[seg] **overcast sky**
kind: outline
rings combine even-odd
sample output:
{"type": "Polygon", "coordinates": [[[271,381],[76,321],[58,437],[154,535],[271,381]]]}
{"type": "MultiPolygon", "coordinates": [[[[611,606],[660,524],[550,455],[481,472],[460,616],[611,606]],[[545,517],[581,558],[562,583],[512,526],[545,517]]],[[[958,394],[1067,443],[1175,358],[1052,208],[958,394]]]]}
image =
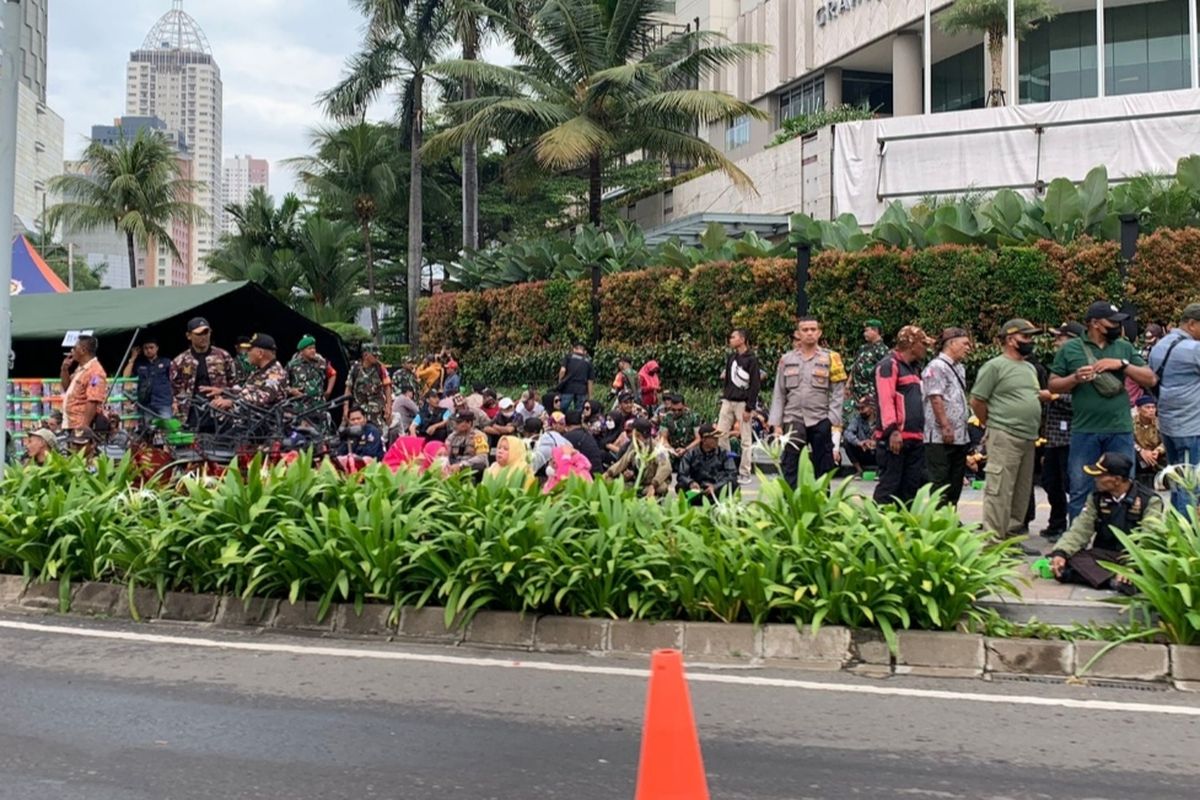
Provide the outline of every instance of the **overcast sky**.
{"type": "MultiPolygon", "coordinates": [[[[271,160],[271,190],[276,196],[291,189],[295,180],[277,161],[307,152],[310,130],[324,121],[314,102],[317,95],[339,80],[346,58],[360,45],[362,21],[346,0],[185,0],[183,7],[204,30],[221,71],[224,88],[224,156],[249,154],[271,160]]],[[[48,104],[65,119],[64,155],[68,160],[80,156],[93,124],[107,124],[124,113],[125,67],[130,52],[138,48],[156,20],[171,8],[171,0],[49,0],[48,104]]],[[[371,116],[381,118],[390,115],[390,102],[380,103],[371,116]]]]}

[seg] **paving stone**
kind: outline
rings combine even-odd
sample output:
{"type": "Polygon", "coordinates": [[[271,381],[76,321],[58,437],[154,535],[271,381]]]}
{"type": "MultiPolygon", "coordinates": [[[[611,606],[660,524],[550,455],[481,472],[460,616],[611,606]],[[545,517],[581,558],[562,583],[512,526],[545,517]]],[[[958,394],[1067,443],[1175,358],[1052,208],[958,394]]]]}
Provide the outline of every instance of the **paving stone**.
{"type": "Polygon", "coordinates": [[[752,624],[701,623],[686,623],[684,627],[684,655],[689,659],[752,659],[759,649],[757,644],[759,633],[752,624]]]}
{"type": "Polygon", "coordinates": [[[1194,693],[1200,693],[1200,681],[1194,681],[1174,680],[1173,685],[1177,690],[1194,693]]]}
{"type": "Polygon", "coordinates": [[[217,614],[220,597],[214,594],[197,594],[186,592],[166,592],[159,613],[160,618],[166,620],[201,622],[212,622],[217,614]]]}
{"type": "Polygon", "coordinates": [[[101,582],[85,582],[79,586],[72,597],[71,612],[74,613],[101,616],[111,616],[115,614],[123,595],[128,593],[127,587],[101,582]]]}
{"type": "Polygon", "coordinates": [[[612,622],[610,629],[610,650],[617,652],[649,654],[655,650],[669,648],[682,650],[684,642],[684,625],[680,623],[664,622],[654,623],[638,620],[618,620],[612,622]]]}
{"type": "Polygon", "coordinates": [[[239,597],[228,596],[222,596],[216,619],[216,625],[226,627],[240,627],[244,626],[267,627],[273,622],[280,600],[261,598],[251,598],[247,601],[239,597]]]}
{"type": "Polygon", "coordinates": [[[1156,681],[1165,679],[1171,671],[1168,647],[1160,644],[1130,643],[1119,645],[1109,651],[1085,672],[1084,667],[1109,644],[1096,641],[1075,641],[1075,671],[1083,677],[1112,678],[1125,680],[1156,681]]]}
{"type": "Polygon", "coordinates": [[[392,605],[375,603],[363,605],[361,614],[356,613],[354,603],[337,604],[334,613],[334,630],[340,633],[360,635],[378,635],[395,634],[396,622],[390,622],[394,608],[392,605]]]}
{"type": "Polygon", "coordinates": [[[128,589],[122,591],[114,610],[114,616],[144,621],[154,618],[158,613],[160,606],[160,599],[156,590],[149,588],[141,587],[134,590],[132,607],[130,603],[128,589]]]}
{"type": "Polygon", "coordinates": [[[787,662],[789,666],[797,666],[818,669],[839,669],[850,660],[850,629],[838,626],[824,626],[819,629],[816,636],[812,635],[810,625],[799,630],[795,625],[779,624],[763,626],[761,642],[761,656],[769,661],[777,660],[787,662]]]}
{"type": "Polygon", "coordinates": [[[516,612],[490,611],[478,611],[472,619],[465,635],[465,644],[510,648],[529,649],[533,647],[536,618],[533,614],[523,614],[516,612]]]}
{"type": "Polygon", "coordinates": [[[900,667],[917,668],[916,672],[905,670],[905,674],[928,674],[946,677],[952,676],[942,671],[952,670],[956,676],[961,673],[981,675],[985,669],[986,653],[982,635],[950,632],[916,631],[899,631],[898,635],[897,672],[900,667]],[[925,673],[928,668],[938,672],[925,673]]]}
{"type": "Polygon", "coordinates": [[[20,605],[24,607],[53,611],[57,611],[61,609],[60,596],[60,584],[58,580],[42,583],[32,583],[27,586],[20,600],[20,605]]]}
{"type": "Polygon", "coordinates": [[[0,575],[0,604],[16,604],[24,592],[26,582],[23,576],[13,575],[0,575]]]}
{"type": "Polygon", "coordinates": [[[535,631],[534,648],[540,651],[552,651],[599,652],[607,650],[610,621],[605,619],[595,619],[558,616],[544,616],[538,619],[535,631]]]}
{"type": "Polygon", "coordinates": [[[314,631],[325,632],[331,631],[333,627],[333,608],[328,609],[324,617],[318,621],[317,615],[319,603],[307,601],[301,601],[295,604],[285,601],[281,601],[278,607],[271,627],[280,629],[314,631]]]}
{"type": "Polygon", "coordinates": [[[1074,667],[1074,648],[1070,642],[1036,640],[1032,639],[1010,639],[988,638],[986,642],[987,654],[987,671],[992,672],[1047,675],[1072,675],[1074,667]]]}
{"type": "Polygon", "coordinates": [[[1170,645],[1171,674],[1176,680],[1189,681],[1200,681],[1200,646],[1170,645]]]}
{"type": "Polygon", "coordinates": [[[465,633],[460,625],[453,625],[447,628],[444,622],[445,609],[440,607],[427,607],[417,608],[406,606],[402,610],[398,632],[400,636],[422,640],[449,643],[460,643],[465,633]]]}

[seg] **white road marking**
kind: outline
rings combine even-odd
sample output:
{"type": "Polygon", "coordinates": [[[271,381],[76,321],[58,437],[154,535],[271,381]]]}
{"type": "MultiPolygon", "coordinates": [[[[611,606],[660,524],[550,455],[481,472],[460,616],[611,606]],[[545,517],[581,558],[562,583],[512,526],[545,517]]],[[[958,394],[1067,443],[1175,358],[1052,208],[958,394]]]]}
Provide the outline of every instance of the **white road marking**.
{"type": "MultiPolygon", "coordinates": [[[[338,647],[259,642],[244,642],[120,631],[65,627],[6,620],[0,620],[0,629],[6,629],[85,638],[237,651],[438,664],[468,667],[509,669],[639,678],[644,680],[649,674],[649,669],[417,653],[338,647]]],[[[1008,695],[851,684],[841,684],[725,673],[688,672],[689,682],[778,688],[823,692],[985,703],[1066,708],[1094,711],[1174,715],[1200,717],[1200,707],[1015,695],[1008,695]]]]}

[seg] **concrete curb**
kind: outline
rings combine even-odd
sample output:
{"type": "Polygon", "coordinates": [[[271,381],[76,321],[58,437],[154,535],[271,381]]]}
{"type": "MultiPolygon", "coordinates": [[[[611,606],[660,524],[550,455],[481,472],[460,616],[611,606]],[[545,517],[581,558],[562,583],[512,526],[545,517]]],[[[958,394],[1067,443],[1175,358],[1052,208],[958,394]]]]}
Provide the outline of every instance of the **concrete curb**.
{"type": "MultiPolygon", "coordinates": [[[[588,653],[603,656],[646,656],[660,648],[680,648],[692,662],[730,662],[758,666],[833,671],[845,670],[876,677],[899,675],[987,678],[993,675],[1052,676],[1066,680],[1081,671],[1108,645],[1103,642],[995,638],[957,632],[899,631],[897,654],[891,654],[879,632],[824,625],[817,633],[785,624],[754,625],[701,622],[656,622],[533,615],[513,612],[481,611],[464,627],[461,618],[446,626],[444,608],[395,607],[381,604],[335,604],[318,620],[318,603],[303,601],[294,604],[279,600],[168,592],[163,599],[152,589],[133,590],[133,615],[127,586],[89,582],[72,587],[70,614],[195,623],[221,628],[248,628],[317,633],[326,636],[360,637],[524,651],[588,653]]],[[[1130,643],[1112,647],[1080,677],[1087,679],[1169,683],[1182,690],[1200,691],[1200,646],[1130,643]]],[[[0,606],[53,613],[59,610],[59,582],[26,585],[23,577],[0,575],[0,606]]]]}

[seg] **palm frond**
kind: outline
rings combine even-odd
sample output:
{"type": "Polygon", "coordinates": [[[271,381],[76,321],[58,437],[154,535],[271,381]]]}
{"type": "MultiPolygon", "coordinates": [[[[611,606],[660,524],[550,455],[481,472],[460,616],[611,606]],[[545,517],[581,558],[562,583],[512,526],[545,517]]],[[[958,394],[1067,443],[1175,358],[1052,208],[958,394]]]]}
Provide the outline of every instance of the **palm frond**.
{"type": "Polygon", "coordinates": [[[585,116],[576,116],[547,131],[538,138],[535,149],[539,162],[552,169],[559,170],[572,169],[586,164],[590,158],[603,154],[612,141],[612,136],[602,125],[585,116]]]}

